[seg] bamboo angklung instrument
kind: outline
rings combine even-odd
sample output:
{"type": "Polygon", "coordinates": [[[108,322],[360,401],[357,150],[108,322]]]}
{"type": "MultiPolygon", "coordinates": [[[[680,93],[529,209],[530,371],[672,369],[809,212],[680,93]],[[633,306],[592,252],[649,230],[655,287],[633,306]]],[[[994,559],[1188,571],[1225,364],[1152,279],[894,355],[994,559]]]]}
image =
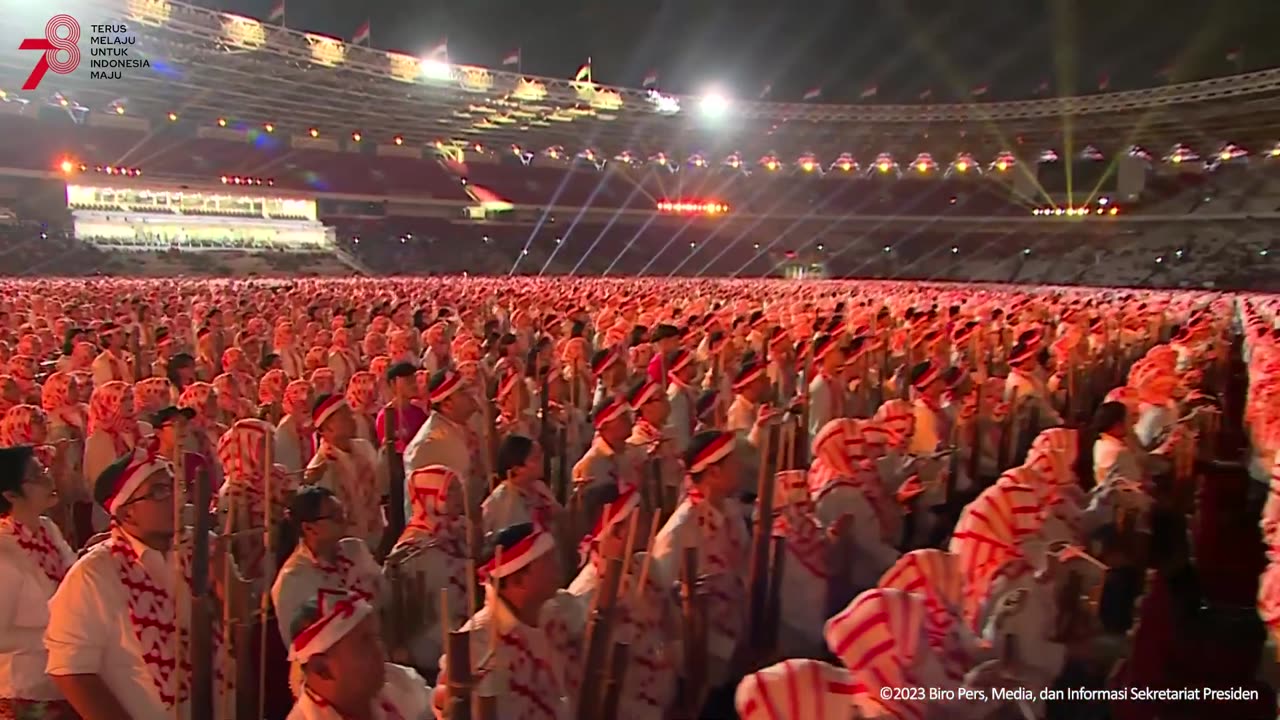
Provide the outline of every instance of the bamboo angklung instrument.
{"type": "MultiPolygon", "coordinates": [[[[554,427],[551,422],[549,405],[550,373],[543,373],[539,401],[539,441],[543,449],[543,478],[550,479],[552,475],[552,455],[549,450],[552,446],[552,434],[554,427]]],[[[557,496],[563,503],[564,497],[557,496]]],[[[536,366],[537,361],[536,356],[534,362],[536,366]]],[[[541,372],[535,368],[535,373],[541,372]]]]}
{"type": "MultiPolygon", "coordinates": [[[[189,599],[189,659],[191,670],[190,720],[212,720],[214,708],[214,661],[213,626],[209,595],[211,565],[209,539],[211,533],[209,508],[211,500],[211,485],[207,472],[202,469],[195,480],[193,523],[191,534],[191,583],[189,599]]],[[[223,563],[230,568],[231,562],[224,551],[223,563]]],[[[184,453],[180,444],[175,452],[179,457],[184,453]]],[[[228,585],[224,584],[224,596],[228,591],[228,585]]],[[[180,525],[179,533],[186,530],[180,525]]]]}
{"type": "MultiPolygon", "coordinates": [[[[480,662],[482,678],[486,673],[493,672],[493,666],[498,660],[498,647],[501,635],[495,615],[496,608],[490,610],[487,630],[489,635],[488,649],[486,655],[480,662]]],[[[476,693],[475,698],[475,720],[497,720],[497,697],[491,694],[476,693]]],[[[494,603],[499,604],[504,603],[500,590],[500,578],[492,576],[494,603]]],[[[496,545],[494,555],[494,566],[501,566],[502,546],[496,545]]]]}
{"type": "Polygon", "coordinates": [[[582,681],[575,716],[580,720],[591,720],[596,717],[604,697],[604,690],[607,682],[608,654],[613,642],[613,633],[621,580],[629,569],[629,556],[633,550],[637,527],[637,515],[633,513],[630,521],[626,548],[622,558],[607,558],[605,566],[605,571],[594,593],[583,638],[584,658],[582,681]]]}
{"type": "Polygon", "coordinates": [[[773,500],[775,489],[775,476],[771,468],[773,437],[777,432],[780,441],[785,441],[785,434],[780,427],[769,424],[761,427],[757,489],[757,516],[753,531],[749,571],[749,609],[750,647],[754,650],[764,650],[766,641],[765,614],[769,581],[769,560],[773,519],[773,500]]]}
{"type": "Polygon", "coordinates": [[[445,684],[448,693],[443,715],[449,720],[472,720],[472,700],[475,684],[472,670],[470,632],[461,630],[455,632],[451,628],[447,589],[440,589],[440,622],[446,655],[448,659],[446,676],[439,681],[445,684]]]}
{"type": "Polygon", "coordinates": [[[609,720],[617,718],[630,657],[630,645],[620,642],[615,642],[609,654],[608,669],[608,674],[602,694],[599,712],[595,717],[601,720],[609,720]]]}
{"type": "Polygon", "coordinates": [[[389,554],[405,528],[405,476],[403,458],[397,450],[397,437],[401,427],[404,404],[398,395],[390,405],[384,408],[384,434],[383,449],[385,454],[388,472],[388,485],[387,518],[389,526],[385,531],[383,545],[378,555],[385,558],[389,554]]]}
{"type": "MultiPolygon", "coordinates": [[[[174,481],[173,486],[173,527],[176,534],[174,545],[178,552],[177,562],[173,563],[175,576],[172,586],[175,593],[175,616],[177,612],[178,600],[187,584],[184,573],[182,556],[190,551],[183,545],[191,539],[187,532],[184,514],[187,506],[187,489],[185,479],[183,444],[184,436],[182,423],[175,423],[174,430],[176,451],[173,460],[174,481]]],[[[179,658],[183,656],[183,629],[179,622],[179,631],[173,634],[172,658],[179,658]]],[[[174,702],[172,710],[176,719],[181,720],[181,702],[174,702]]],[[[188,614],[187,634],[190,632],[191,615],[188,614]]],[[[190,604],[194,604],[194,598],[190,598],[190,604]]]]}
{"type": "Polygon", "coordinates": [[[708,654],[706,629],[705,605],[697,589],[698,577],[698,548],[686,546],[683,550],[681,569],[682,642],[684,657],[682,696],[675,717],[691,720],[699,717],[706,691],[708,654]]]}
{"type": "Polygon", "coordinates": [[[983,445],[983,434],[984,413],[983,396],[984,382],[977,382],[975,389],[975,407],[972,425],[968,463],[968,471],[971,484],[976,487],[981,487],[979,480],[979,474],[982,468],[981,463],[981,456],[983,445]]]}

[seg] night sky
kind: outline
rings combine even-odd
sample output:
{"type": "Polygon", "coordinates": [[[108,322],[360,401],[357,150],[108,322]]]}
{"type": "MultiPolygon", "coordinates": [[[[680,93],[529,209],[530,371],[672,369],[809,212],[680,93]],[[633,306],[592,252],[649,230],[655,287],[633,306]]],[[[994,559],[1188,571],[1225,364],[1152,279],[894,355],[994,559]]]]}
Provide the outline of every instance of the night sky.
{"type": "MultiPolygon", "coordinates": [[[[1180,81],[1280,65],[1280,0],[951,0],[817,0],[791,3],[743,0],[287,0],[287,25],[349,39],[366,19],[370,21],[373,47],[418,54],[447,38],[452,62],[497,67],[506,53],[520,47],[526,73],[567,78],[590,55],[597,83],[638,86],[649,70],[657,70],[663,90],[697,93],[712,83],[741,98],[755,98],[771,84],[770,100],[793,101],[818,86],[827,102],[855,101],[868,86],[878,86],[878,102],[913,102],[929,89],[935,102],[967,97],[975,86],[989,85],[988,99],[1029,98],[1048,80],[1053,95],[1095,92],[1104,76],[1112,89],[1135,89],[1173,80],[1180,81]],[[1228,61],[1227,54],[1238,48],[1241,57],[1228,61]]],[[[264,19],[275,0],[194,0],[199,4],[264,19]]]]}

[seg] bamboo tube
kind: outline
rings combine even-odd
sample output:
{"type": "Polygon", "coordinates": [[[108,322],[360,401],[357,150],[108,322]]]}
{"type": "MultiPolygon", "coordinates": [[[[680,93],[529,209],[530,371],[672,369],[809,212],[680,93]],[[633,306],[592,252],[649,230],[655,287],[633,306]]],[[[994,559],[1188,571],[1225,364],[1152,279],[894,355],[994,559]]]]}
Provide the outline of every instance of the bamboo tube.
{"type": "Polygon", "coordinates": [[[698,549],[693,547],[683,548],[681,571],[682,635],[685,666],[683,670],[685,682],[677,716],[691,719],[699,717],[705,691],[707,654],[706,635],[697,590],[698,568],[698,549]]]}
{"type": "Polygon", "coordinates": [[[785,582],[786,538],[776,536],[772,539],[771,552],[771,569],[765,609],[764,649],[774,653],[778,647],[779,634],[783,616],[782,597],[782,588],[785,582]]]}
{"type": "Polygon", "coordinates": [[[591,720],[594,711],[600,703],[605,681],[607,653],[612,642],[613,620],[623,568],[623,560],[612,558],[606,561],[605,572],[595,591],[583,640],[584,654],[584,671],[575,716],[580,720],[591,720]]]}
{"type": "Polygon", "coordinates": [[[763,629],[764,612],[767,594],[769,571],[769,542],[772,528],[774,483],[774,475],[770,470],[770,448],[774,427],[764,426],[761,440],[757,498],[758,506],[756,524],[753,529],[749,576],[749,612],[752,648],[759,649],[764,640],[763,629]]]}
{"type": "Polygon", "coordinates": [[[445,656],[449,658],[443,686],[448,689],[448,698],[444,707],[444,715],[449,720],[471,720],[471,695],[475,688],[475,679],[471,672],[471,634],[462,630],[454,632],[449,616],[449,592],[442,589],[440,594],[440,637],[444,638],[445,656]]]}
{"type": "Polygon", "coordinates": [[[634,591],[639,599],[644,596],[649,576],[653,554],[653,549],[656,538],[660,528],[659,524],[661,519],[656,515],[652,518],[650,532],[646,549],[646,553],[641,565],[639,576],[634,591]]]}
{"type": "Polygon", "coordinates": [[[630,655],[630,646],[625,643],[614,643],[609,655],[608,669],[605,685],[601,694],[601,702],[594,717],[600,720],[606,720],[617,718],[625,684],[630,655]]]}

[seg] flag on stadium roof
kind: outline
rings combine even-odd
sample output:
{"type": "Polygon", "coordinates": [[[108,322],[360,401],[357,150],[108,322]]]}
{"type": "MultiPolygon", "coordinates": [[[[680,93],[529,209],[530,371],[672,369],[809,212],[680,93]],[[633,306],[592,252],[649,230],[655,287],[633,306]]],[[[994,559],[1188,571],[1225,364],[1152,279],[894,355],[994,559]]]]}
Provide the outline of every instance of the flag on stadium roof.
{"type": "Polygon", "coordinates": [[[918,96],[918,100],[926,100],[931,99],[932,95],[932,88],[925,88],[918,96]]]}
{"type": "Polygon", "coordinates": [[[878,85],[872,85],[867,87],[861,92],[860,97],[862,99],[866,99],[874,97],[878,94],[878,85]]]}
{"type": "Polygon", "coordinates": [[[363,43],[367,45],[370,40],[370,22],[366,20],[357,30],[354,35],[351,42],[353,44],[359,44],[363,43]]]}
{"type": "Polygon", "coordinates": [[[971,94],[976,97],[982,96],[987,94],[989,90],[989,84],[983,84],[974,87],[971,91],[971,94]]]}
{"type": "Polygon", "coordinates": [[[1048,93],[1050,89],[1050,84],[1049,80],[1045,79],[1039,83],[1033,91],[1035,95],[1039,95],[1048,93]]]}
{"type": "Polygon", "coordinates": [[[426,57],[431,60],[443,62],[448,62],[448,51],[447,38],[441,40],[438,44],[427,53],[426,57]]]}
{"type": "Polygon", "coordinates": [[[656,86],[658,82],[658,74],[656,70],[650,70],[644,77],[642,81],[642,87],[649,87],[656,86]]]}
{"type": "Polygon", "coordinates": [[[574,82],[592,82],[592,73],[591,60],[589,57],[586,62],[578,69],[574,77],[574,82]]]}
{"type": "Polygon", "coordinates": [[[807,91],[803,96],[803,100],[807,101],[815,99],[820,98],[822,94],[822,89],[819,87],[814,87],[807,91]]]}
{"type": "Polygon", "coordinates": [[[521,61],[521,49],[516,48],[505,55],[502,60],[502,66],[518,66],[521,61]]]}
{"type": "Polygon", "coordinates": [[[276,22],[284,25],[286,6],[285,0],[278,0],[272,8],[268,18],[268,22],[276,22]]]}
{"type": "Polygon", "coordinates": [[[765,84],[760,93],[758,97],[759,99],[763,99],[772,93],[772,84],[765,84]]]}
{"type": "Polygon", "coordinates": [[[1098,90],[1103,91],[1108,90],[1110,86],[1110,79],[1109,74],[1104,73],[1099,77],[1098,86],[1098,90]]]}

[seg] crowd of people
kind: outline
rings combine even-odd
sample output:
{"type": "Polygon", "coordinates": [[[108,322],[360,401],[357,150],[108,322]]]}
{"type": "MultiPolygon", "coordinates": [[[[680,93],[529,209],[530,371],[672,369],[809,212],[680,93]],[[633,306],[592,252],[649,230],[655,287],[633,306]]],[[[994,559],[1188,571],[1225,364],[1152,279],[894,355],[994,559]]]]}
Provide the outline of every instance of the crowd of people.
{"type": "Polygon", "coordinates": [[[1280,574],[1249,559],[1275,546],[1280,506],[1274,486],[1259,524],[1246,510],[1249,479],[1278,483],[1280,351],[1276,298],[1209,293],[914,283],[456,277],[225,281],[100,279],[0,281],[0,582],[0,717],[98,720],[248,717],[299,720],[463,718],[1134,718],[1275,717],[1275,692],[1255,680],[1267,628],[1280,633],[1280,574]],[[1133,687],[1200,690],[1195,697],[1125,695],[1133,687]],[[1241,448],[1249,462],[1219,466],[1241,448]]]}

